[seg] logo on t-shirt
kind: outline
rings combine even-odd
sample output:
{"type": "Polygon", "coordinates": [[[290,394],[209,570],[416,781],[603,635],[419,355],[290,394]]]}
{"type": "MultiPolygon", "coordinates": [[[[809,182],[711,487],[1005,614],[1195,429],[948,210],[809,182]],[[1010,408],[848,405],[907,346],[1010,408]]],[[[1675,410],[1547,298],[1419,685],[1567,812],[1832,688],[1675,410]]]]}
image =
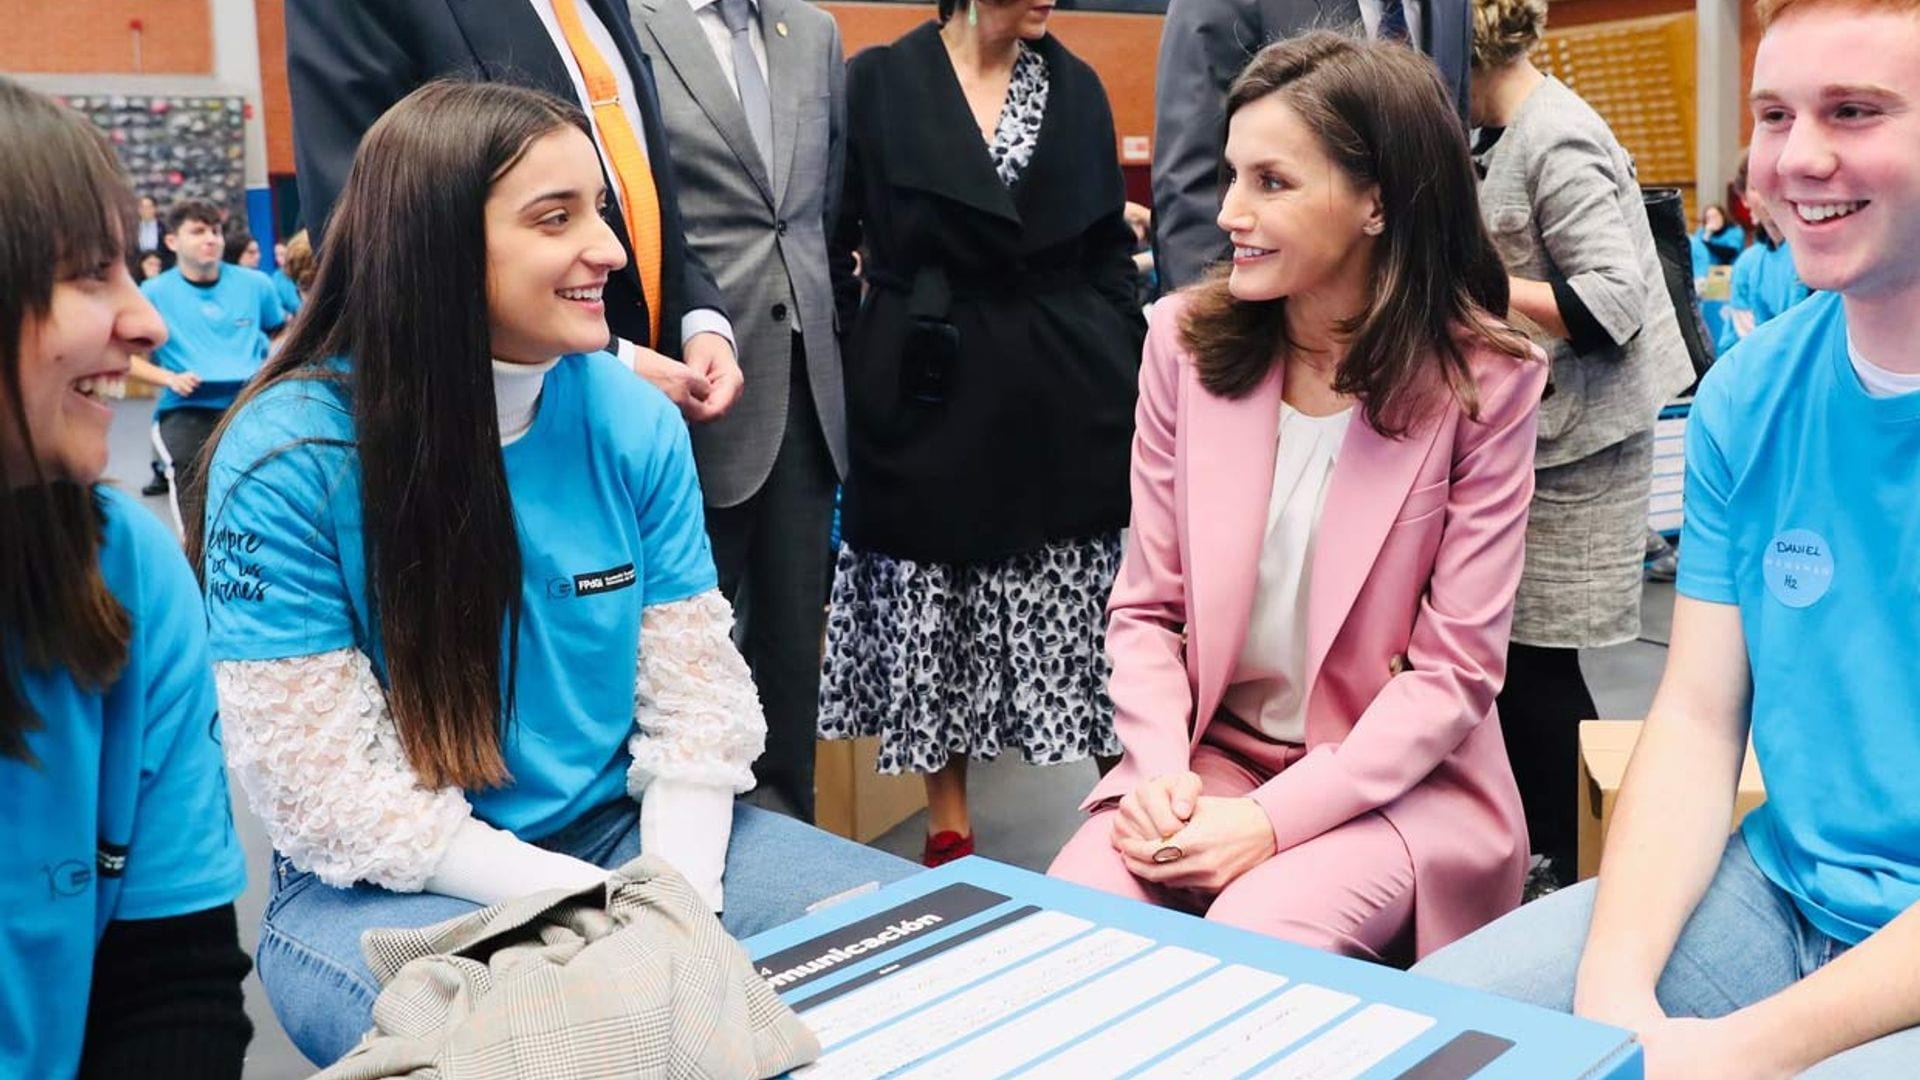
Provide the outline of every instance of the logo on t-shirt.
{"type": "Polygon", "coordinates": [[[614,568],[575,575],[570,579],[563,576],[550,579],[547,586],[547,594],[551,599],[564,599],[575,596],[584,597],[628,588],[634,584],[637,576],[634,565],[630,563],[614,568]]]}
{"type": "Polygon", "coordinates": [[[1780,533],[1769,542],[1763,557],[1763,576],[1767,589],[1776,600],[1790,608],[1805,608],[1819,601],[1830,589],[1835,571],[1835,564],[1828,541],[1819,534],[1807,529],[1792,529],[1780,533]]]}
{"type": "Polygon", "coordinates": [[[67,860],[56,865],[42,867],[42,873],[46,877],[50,899],[58,899],[79,896],[87,892],[94,883],[94,868],[79,860],[67,860]]]}

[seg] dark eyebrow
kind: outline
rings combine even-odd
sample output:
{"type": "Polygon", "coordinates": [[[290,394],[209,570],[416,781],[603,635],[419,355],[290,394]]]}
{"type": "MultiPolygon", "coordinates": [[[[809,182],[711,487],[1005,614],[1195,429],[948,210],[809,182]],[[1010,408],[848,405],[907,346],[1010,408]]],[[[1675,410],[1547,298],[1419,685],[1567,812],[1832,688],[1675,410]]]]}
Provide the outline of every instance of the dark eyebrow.
{"type": "Polygon", "coordinates": [[[576,201],[580,196],[580,192],[576,189],[557,189],[540,193],[528,199],[523,205],[523,211],[545,202],[557,202],[564,203],[576,201]]]}

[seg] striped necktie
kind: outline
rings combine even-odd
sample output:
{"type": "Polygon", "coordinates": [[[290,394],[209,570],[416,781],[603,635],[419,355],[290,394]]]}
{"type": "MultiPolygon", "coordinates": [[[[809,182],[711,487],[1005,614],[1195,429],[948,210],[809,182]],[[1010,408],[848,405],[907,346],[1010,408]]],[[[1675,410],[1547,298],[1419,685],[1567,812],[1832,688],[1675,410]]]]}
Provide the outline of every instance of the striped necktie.
{"type": "Polygon", "coordinates": [[[648,310],[650,338],[646,345],[659,347],[662,311],[662,248],[659,197],[650,166],[638,136],[621,105],[616,77],[605,59],[587,35],[576,0],[553,0],[554,13],[579,69],[588,94],[591,119],[613,168],[633,256],[648,310]]]}

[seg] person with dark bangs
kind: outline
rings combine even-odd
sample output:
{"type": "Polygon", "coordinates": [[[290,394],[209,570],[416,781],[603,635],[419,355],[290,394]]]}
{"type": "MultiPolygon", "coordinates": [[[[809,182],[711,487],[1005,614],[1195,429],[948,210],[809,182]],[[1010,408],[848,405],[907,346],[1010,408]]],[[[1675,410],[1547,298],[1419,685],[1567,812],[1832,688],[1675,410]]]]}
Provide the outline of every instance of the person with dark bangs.
{"type": "Polygon", "coordinates": [[[197,587],[170,531],[130,496],[98,483],[108,460],[107,436],[132,355],[164,342],[167,329],[132,280],[123,248],[137,230],[133,195],[105,143],[80,117],[6,79],[0,82],[0,319],[0,837],[0,1077],[238,1078],[251,1031],[239,987],[249,967],[239,947],[233,903],[246,884],[220,758],[217,705],[197,587]]]}
{"type": "Polygon", "coordinates": [[[1465,139],[1432,66],[1408,48],[1317,32],[1262,50],[1229,93],[1225,191],[1217,222],[1234,247],[1231,267],[1155,306],[1144,362],[1133,455],[1131,532],[1110,607],[1111,694],[1125,757],[1082,803],[1092,815],[1052,864],[1055,876],[1345,955],[1404,962],[1466,934],[1517,905],[1528,854],[1522,811],[1496,714],[1533,481],[1536,415],[1548,371],[1538,352],[1495,316],[1507,309],[1507,278],[1475,207],[1475,179],[1465,139]]]}
{"type": "Polygon", "coordinates": [[[611,356],[602,289],[627,256],[602,213],[609,195],[585,115],[556,96],[503,83],[433,82],[402,99],[367,131],[333,214],[316,278],[291,335],[217,432],[188,543],[203,571],[228,762],[276,849],[258,958],[265,991],[296,1046],[318,1065],[338,1060],[370,1026],[379,985],[360,948],[367,928],[423,926],[549,888],[590,888],[643,851],[672,865],[737,937],[801,916],[813,902],[910,872],[910,864],[737,801],[765,744],[765,719],[717,583],[686,422],[668,397],[611,356]],[[417,284],[434,281],[437,303],[420,304],[417,284]]]}

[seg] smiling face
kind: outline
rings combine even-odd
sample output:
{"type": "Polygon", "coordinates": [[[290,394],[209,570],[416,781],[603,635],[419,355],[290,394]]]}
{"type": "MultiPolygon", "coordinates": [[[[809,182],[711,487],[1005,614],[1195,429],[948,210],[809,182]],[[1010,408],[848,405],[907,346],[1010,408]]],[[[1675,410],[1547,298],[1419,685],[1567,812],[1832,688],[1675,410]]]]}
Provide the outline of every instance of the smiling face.
{"type": "Polygon", "coordinates": [[[488,294],[491,343],[494,358],[517,363],[540,364],[561,355],[605,349],[610,341],[602,292],[609,275],[626,264],[625,250],[601,214],[607,199],[598,156],[592,142],[580,130],[567,126],[536,138],[512,167],[494,181],[485,206],[488,294]]]}
{"type": "MultiPolygon", "coordinates": [[[[135,285],[123,259],[115,257],[64,276],[54,286],[49,310],[44,317],[28,316],[20,335],[21,394],[34,454],[41,473],[49,480],[90,484],[102,475],[108,460],[107,437],[114,413],[108,400],[122,395],[132,352],[149,352],[168,337],[162,320],[135,285]]],[[[10,428],[0,425],[0,452],[7,454],[9,475],[24,476],[26,451],[10,428]]]]}
{"type": "Polygon", "coordinates": [[[1318,136],[1278,94],[1245,104],[1231,119],[1225,154],[1230,180],[1217,221],[1235,246],[1228,291],[1239,301],[1262,301],[1285,297],[1308,301],[1340,317],[1352,316],[1364,305],[1382,220],[1376,189],[1360,189],[1327,155],[1318,136]]]}
{"type": "Polygon", "coordinates": [[[1792,248],[1797,272],[1809,286],[1864,299],[1901,299],[1920,304],[1920,166],[1920,14],[1829,4],[1786,11],[1768,30],[1756,54],[1751,105],[1755,120],[1749,181],[1792,248]]]}

